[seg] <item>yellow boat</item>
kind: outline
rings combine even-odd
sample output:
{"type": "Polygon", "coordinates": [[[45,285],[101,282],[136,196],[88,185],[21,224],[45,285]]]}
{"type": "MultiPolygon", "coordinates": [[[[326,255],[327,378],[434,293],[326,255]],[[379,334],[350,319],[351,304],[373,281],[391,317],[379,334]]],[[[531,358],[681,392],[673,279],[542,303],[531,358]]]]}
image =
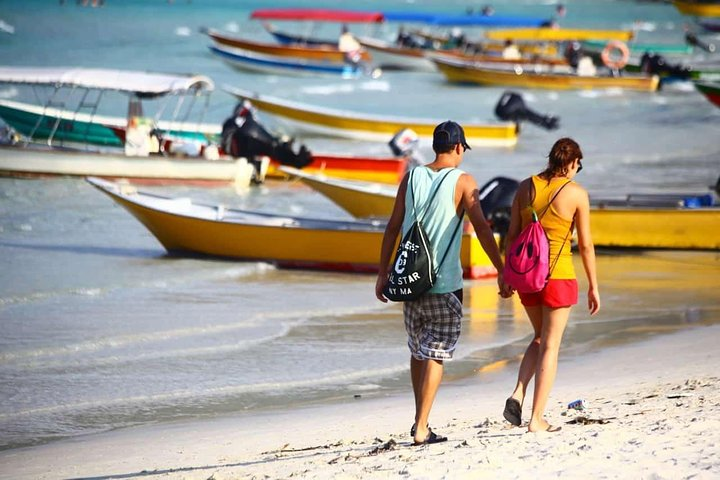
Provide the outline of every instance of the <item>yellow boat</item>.
{"type": "Polygon", "coordinates": [[[315,174],[311,174],[295,168],[280,165],[279,170],[291,177],[297,178],[302,182],[323,195],[356,218],[389,218],[392,212],[397,188],[375,183],[337,179],[315,174]]]}
{"type": "Polygon", "coordinates": [[[494,29],[485,31],[485,38],[500,41],[510,40],[517,41],[540,42],[579,41],[596,40],[615,40],[627,42],[633,38],[634,34],[632,31],[616,30],[567,29],[556,28],[519,28],[515,29],[494,29]]]}
{"type": "Polygon", "coordinates": [[[673,4],[679,12],[685,15],[701,17],[720,17],[720,3],[716,1],[715,2],[705,1],[696,1],[674,0],[673,4]]]}
{"type": "Polygon", "coordinates": [[[539,64],[500,66],[493,64],[460,61],[440,56],[432,56],[433,60],[444,75],[451,82],[485,85],[564,90],[577,89],[582,90],[616,88],[644,91],[656,91],[659,84],[659,78],[656,74],[651,76],[626,74],[619,76],[582,76],[575,73],[568,67],[544,65],[539,64]]]}
{"type": "MultiPolygon", "coordinates": [[[[206,205],[194,203],[190,198],[172,198],[140,192],[130,185],[123,185],[94,178],[86,178],[89,183],[107,195],[137,218],[158,240],[169,253],[180,255],[196,255],[229,258],[252,261],[267,261],[282,267],[355,272],[376,272],[385,225],[382,221],[347,221],[283,216],[226,208],[221,205],[206,205]]],[[[498,274],[474,234],[465,231],[462,238],[461,261],[466,278],[480,278],[498,274]]]]}
{"type": "Polygon", "coordinates": [[[684,249],[720,250],[720,207],[683,208],[682,201],[669,202],[676,205],[654,206],[638,206],[626,201],[619,204],[605,203],[594,203],[591,209],[591,228],[594,245],[602,247],[684,249]]]}
{"type": "MultiPolygon", "coordinates": [[[[599,247],[720,250],[720,208],[715,206],[699,206],[693,209],[685,206],[687,202],[703,198],[704,205],[712,205],[718,202],[712,195],[652,195],[630,195],[622,200],[598,200],[591,203],[591,228],[594,244],[599,247]]],[[[359,218],[386,218],[390,216],[394,203],[395,189],[361,182],[339,181],[306,174],[296,169],[282,167],[286,173],[300,178],[303,182],[324,195],[339,206],[359,218]]],[[[488,193],[484,185],[481,189],[481,199],[488,193]]]]}
{"type": "MultiPolygon", "coordinates": [[[[432,119],[407,118],[365,114],[355,112],[318,107],[259,94],[235,88],[226,87],[227,91],[239,99],[246,99],[251,101],[255,107],[298,133],[332,136],[375,141],[386,141],[400,130],[407,128],[412,129],[420,138],[431,139],[435,125],[447,119],[439,117],[432,119]]],[[[472,147],[491,146],[513,146],[517,143],[518,125],[513,122],[497,122],[489,124],[462,123],[467,141],[472,147]]]]}

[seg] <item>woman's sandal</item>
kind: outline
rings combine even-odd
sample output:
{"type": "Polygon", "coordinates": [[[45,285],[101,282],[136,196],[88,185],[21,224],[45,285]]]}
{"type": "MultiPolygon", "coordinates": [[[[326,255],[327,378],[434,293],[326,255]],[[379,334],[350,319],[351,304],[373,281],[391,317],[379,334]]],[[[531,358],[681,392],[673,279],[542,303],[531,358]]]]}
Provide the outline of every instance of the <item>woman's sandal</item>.
{"type": "Polygon", "coordinates": [[[522,407],[519,401],[511,397],[506,400],[505,408],[503,414],[504,418],[514,426],[521,426],[521,421],[522,407]]]}
{"type": "Polygon", "coordinates": [[[427,436],[424,441],[418,442],[416,441],[412,444],[415,446],[419,446],[431,444],[444,442],[448,440],[447,438],[436,434],[430,430],[427,436]]]}

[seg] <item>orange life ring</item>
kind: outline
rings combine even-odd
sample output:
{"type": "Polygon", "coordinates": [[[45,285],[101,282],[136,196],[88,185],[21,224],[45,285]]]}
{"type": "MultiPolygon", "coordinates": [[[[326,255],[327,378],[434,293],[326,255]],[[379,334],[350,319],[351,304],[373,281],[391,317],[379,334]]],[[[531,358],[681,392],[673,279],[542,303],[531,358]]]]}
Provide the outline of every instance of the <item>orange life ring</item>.
{"type": "Polygon", "coordinates": [[[622,69],[628,62],[630,54],[628,47],[624,42],[618,41],[612,41],[607,43],[601,54],[601,58],[603,62],[608,68],[615,69],[622,69]],[[619,52],[621,58],[613,59],[615,52],[619,52]]]}

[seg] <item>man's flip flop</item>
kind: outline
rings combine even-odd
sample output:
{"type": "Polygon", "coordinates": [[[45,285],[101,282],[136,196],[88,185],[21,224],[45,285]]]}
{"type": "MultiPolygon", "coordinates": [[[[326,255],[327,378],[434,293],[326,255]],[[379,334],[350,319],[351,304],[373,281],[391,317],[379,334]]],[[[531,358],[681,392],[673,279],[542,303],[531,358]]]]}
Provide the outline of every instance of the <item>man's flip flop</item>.
{"type": "Polygon", "coordinates": [[[519,401],[513,398],[508,398],[506,401],[505,408],[503,414],[504,418],[513,425],[517,426],[521,426],[521,417],[522,409],[519,401]]]}
{"type": "Polygon", "coordinates": [[[447,437],[440,436],[431,431],[430,430],[425,440],[421,442],[417,442],[417,441],[413,443],[414,446],[418,446],[431,444],[444,442],[448,440],[447,437]]]}

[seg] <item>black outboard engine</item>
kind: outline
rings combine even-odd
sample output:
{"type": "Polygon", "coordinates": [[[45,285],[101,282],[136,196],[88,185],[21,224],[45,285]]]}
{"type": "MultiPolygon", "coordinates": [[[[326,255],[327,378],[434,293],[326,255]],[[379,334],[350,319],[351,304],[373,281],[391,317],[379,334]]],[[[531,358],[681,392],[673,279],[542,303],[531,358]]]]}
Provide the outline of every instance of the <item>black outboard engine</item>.
{"type": "MultiPolygon", "coordinates": [[[[302,144],[297,154],[293,149],[294,139],[283,141],[272,135],[257,121],[252,113],[252,106],[246,101],[237,106],[234,116],[225,121],[222,132],[222,145],[225,152],[234,157],[244,157],[255,166],[257,174],[261,171],[259,157],[267,156],[282,164],[300,168],[307,166],[312,160],[312,156],[309,150],[302,144]]],[[[263,180],[261,175],[257,184],[263,180]]]]}
{"type": "Polygon", "coordinates": [[[710,53],[714,53],[716,49],[715,44],[705,42],[699,39],[695,33],[691,32],[686,32],[685,37],[686,43],[693,46],[696,46],[710,53]]]}
{"type": "Polygon", "coordinates": [[[641,57],[640,66],[642,72],[648,74],[656,74],[662,76],[668,76],[680,79],[690,79],[691,69],[692,68],[678,64],[674,65],[668,64],[666,60],[663,56],[649,52],[645,52],[641,57]]]}
{"type": "Polygon", "coordinates": [[[502,95],[495,108],[495,113],[498,118],[505,121],[516,121],[514,122],[528,121],[536,125],[549,130],[557,129],[559,126],[559,118],[555,116],[543,115],[533,111],[527,107],[521,95],[514,92],[507,91],[502,95]]]}
{"type": "Polygon", "coordinates": [[[480,200],[483,213],[492,226],[494,232],[499,233],[501,237],[501,246],[509,228],[512,203],[516,192],[519,186],[519,182],[513,179],[505,177],[495,177],[482,186],[479,191],[480,200]]]}
{"type": "Polygon", "coordinates": [[[564,52],[564,56],[570,66],[575,69],[578,67],[579,61],[583,55],[583,51],[582,46],[578,41],[573,41],[568,44],[564,52]]]}

